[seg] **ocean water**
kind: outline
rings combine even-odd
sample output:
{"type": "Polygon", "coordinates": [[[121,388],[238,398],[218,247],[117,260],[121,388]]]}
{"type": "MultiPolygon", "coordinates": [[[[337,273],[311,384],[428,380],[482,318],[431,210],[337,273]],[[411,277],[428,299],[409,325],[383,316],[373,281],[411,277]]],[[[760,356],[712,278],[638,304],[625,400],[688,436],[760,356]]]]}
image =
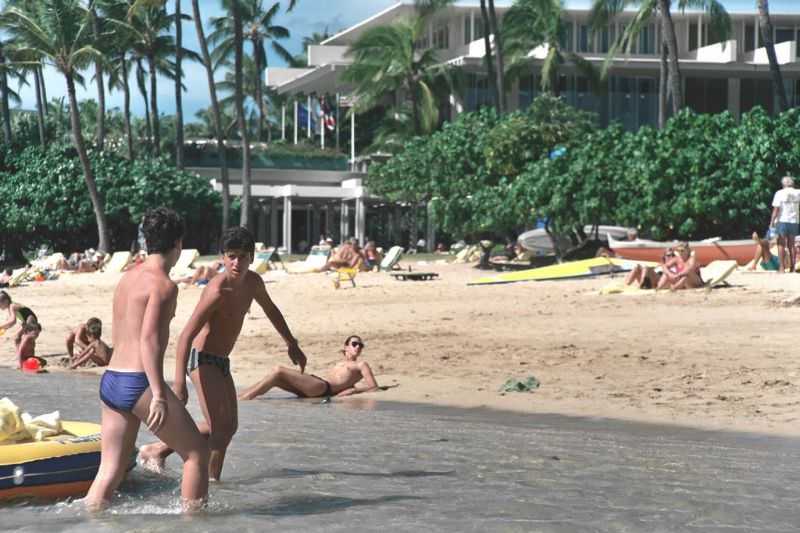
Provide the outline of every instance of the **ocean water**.
{"type": "MultiPolygon", "coordinates": [[[[463,410],[381,402],[380,395],[339,400],[328,404],[278,394],[240,405],[240,428],[229,450],[221,482],[211,484],[209,509],[195,516],[182,516],[179,511],[179,458],[171,457],[164,476],[136,468],[122,485],[111,509],[97,516],[87,516],[80,501],[43,502],[33,501],[0,504],[0,531],[150,532],[261,531],[335,532],[339,531],[566,532],[787,532],[800,530],[800,439],[555,416],[535,416],[483,410],[463,410]]],[[[33,415],[60,408],[63,419],[100,421],[97,376],[60,373],[29,375],[0,369],[0,396],[7,396],[33,415]]],[[[143,444],[154,439],[144,430],[136,443],[143,444]]],[[[190,410],[197,415],[196,400],[191,399],[190,410]]]]}

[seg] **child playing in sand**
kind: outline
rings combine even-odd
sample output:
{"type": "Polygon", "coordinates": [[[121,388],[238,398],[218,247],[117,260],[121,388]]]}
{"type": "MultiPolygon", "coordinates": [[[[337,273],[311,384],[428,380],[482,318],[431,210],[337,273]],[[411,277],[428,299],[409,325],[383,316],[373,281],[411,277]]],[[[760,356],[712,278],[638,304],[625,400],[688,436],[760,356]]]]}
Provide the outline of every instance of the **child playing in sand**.
{"type": "Polygon", "coordinates": [[[41,326],[36,322],[26,322],[21,325],[20,334],[16,340],[18,367],[22,370],[25,366],[25,360],[32,358],[37,359],[38,363],[37,368],[45,367],[46,363],[44,359],[40,358],[35,355],[35,343],[41,331],[41,326]]]}
{"type": "Polygon", "coordinates": [[[208,470],[209,448],[183,404],[168,387],[163,377],[163,356],[169,340],[169,326],[176,309],[178,288],[169,278],[169,272],[181,253],[184,225],[179,215],[170,209],[158,208],[144,215],[143,228],[149,254],[143,265],[125,273],[116,288],[113,301],[113,343],[116,349],[99,385],[102,405],[101,462],[96,476],[85,499],[86,508],[92,511],[104,508],[119,484],[130,462],[140,422],[145,421],[149,430],[179,453],[184,462],[181,489],[184,511],[193,511],[203,506],[208,490],[208,470]]]}
{"type": "Polygon", "coordinates": [[[102,323],[98,318],[92,317],[84,323],[79,324],[74,331],[69,334],[66,339],[66,345],[70,360],[69,369],[75,369],[85,364],[91,360],[96,366],[107,366],[111,358],[113,350],[106,343],[101,340],[102,328],[102,323]],[[74,351],[76,347],[81,351],[76,355],[74,351]]]}
{"type": "MultiPolygon", "coordinates": [[[[34,312],[28,307],[20,303],[12,302],[11,296],[5,290],[0,290],[0,310],[7,310],[9,317],[8,323],[0,324],[0,331],[5,332],[16,325],[17,321],[21,325],[28,323],[39,323],[38,319],[34,312]]],[[[22,328],[17,333],[14,340],[17,345],[22,335],[22,328]]]]}
{"type": "MultiPolygon", "coordinates": [[[[267,293],[263,280],[248,268],[254,257],[255,245],[252,235],[244,228],[230,228],[223,235],[219,244],[225,272],[215,276],[204,289],[196,308],[181,334],[177,346],[174,391],[180,400],[187,401],[186,376],[188,372],[198,392],[198,398],[206,423],[198,426],[202,434],[207,437],[211,448],[210,477],[219,480],[226,450],[237,429],[238,420],[236,391],[230,372],[229,356],[239,336],[245,316],[254,300],[259,304],[287,346],[289,359],[303,371],[306,364],[306,357],[291,332],[284,318],[267,293]]],[[[165,459],[172,451],[170,443],[162,442],[140,447],[140,458],[143,464],[155,470],[162,470],[165,459]]]]}
{"type": "Polygon", "coordinates": [[[317,397],[346,396],[371,391],[379,388],[371,369],[367,362],[357,360],[365,346],[361,338],[356,335],[351,335],[346,339],[342,351],[345,359],[338,363],[326,374],[325,378],[301,373],[296,370],[283,367],[276,367],[260,381],[252,385],[238,396],[240,400],[251,400],[267,392],[273,387],[277,387],[302,397],[317,397]],[[356,386],[362,379],[366,382],[366,386],[356,386]]]}

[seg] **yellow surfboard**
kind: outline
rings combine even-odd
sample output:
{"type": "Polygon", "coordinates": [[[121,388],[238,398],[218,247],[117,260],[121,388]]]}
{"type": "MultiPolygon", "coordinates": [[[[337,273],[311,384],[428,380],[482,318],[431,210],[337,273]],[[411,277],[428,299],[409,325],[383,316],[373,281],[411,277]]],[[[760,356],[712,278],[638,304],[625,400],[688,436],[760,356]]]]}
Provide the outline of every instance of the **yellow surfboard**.
{"type": "Polygon", "coordinates": [[[468,285],[484,285],[530,281],[558,280],[565,279],[587,277],[606,274],[631,271],[638,263],[647,266],[654,266],[658,263],[635,261],[616,258],[598,257],[594,258],[552,265],[531,269],[500,274],[481,278],[468,282],[468,285]]]}

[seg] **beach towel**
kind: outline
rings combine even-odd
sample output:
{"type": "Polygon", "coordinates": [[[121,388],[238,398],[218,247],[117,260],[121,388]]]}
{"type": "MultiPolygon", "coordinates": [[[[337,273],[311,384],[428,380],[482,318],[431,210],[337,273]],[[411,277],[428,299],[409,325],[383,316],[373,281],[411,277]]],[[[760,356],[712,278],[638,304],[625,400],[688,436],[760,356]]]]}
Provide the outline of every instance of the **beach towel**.
{"type": "Polygon", "coordinates": [[[59,411],[48,413],[34,418],[26,412],[22,412],[9,398],[5,397],[0,400],[0,444],[7,444],[32,440],[39,441],[51,436],[57,435],[62,432],[62,428],[59,411]]]}
{"type": "Polygon", "coordinates": [[[500,387],[499,392],[531,392],[534,390],[539,388],[541,384],[539,380],[533,376],[530,376],[522,380],[515,378],[510,378],[500,387]]]}

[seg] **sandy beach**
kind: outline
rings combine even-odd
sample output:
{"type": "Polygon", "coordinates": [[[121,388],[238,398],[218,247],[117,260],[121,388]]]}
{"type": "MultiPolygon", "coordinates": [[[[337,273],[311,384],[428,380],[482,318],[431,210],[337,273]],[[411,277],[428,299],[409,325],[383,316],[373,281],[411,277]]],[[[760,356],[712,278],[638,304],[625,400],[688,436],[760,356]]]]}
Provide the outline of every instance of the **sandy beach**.
{"type": "MultiPolygon", "coordinates": [[[[367,346],[363,358],[370,363],[381,385],[398,385],[386,391],[368,394],[377,399],[470,407],[481,406],[523,412],[605,417],[707,428],[799,435],[800,367],[797,356],[797,324],[800,308],[775,305],[782,299],[800,293],[800,275],[733,273],[728,288],[635,296],[590,294],[609,282],[609,276],[591,279],[470,287],[465,283],[484,274],[470,265],[422,264],[404,258],[402,265],[441,274],[437,281],[400,282],[383,273],[359,273],[356,288],[334,289],[329,275],[268,273],[265,277],[269,293],[283,312],[309,358],[308,372],[321,373],[341,357],[337,351],[347,334],[362,334],[367,346]],[[501,393],[497,390],[509,377],[524,378],[535,375],[542,387],[531,393],[501,393]]],[[[92,315],[104,320],[104,338],[111,340],[111,299],[120,274],[64,274],[59,280],[32,284],[11,290],[12,298],[33,308],[45,328],[37,344],[38,355],[65,354],[64,338],[69,328],[92,315]]],[[[240,389],[276,365],[290,365],[284,346],[261,310],[254,304],[232,358],[234,377],[240,389]]],[[[166,359],[166,378],[172,380],[175,343],[203,289],[181,289],[166,359]]],[[[7,333],[1,340],[3,366],[15,365],[12,339],[7,333]]]]}

